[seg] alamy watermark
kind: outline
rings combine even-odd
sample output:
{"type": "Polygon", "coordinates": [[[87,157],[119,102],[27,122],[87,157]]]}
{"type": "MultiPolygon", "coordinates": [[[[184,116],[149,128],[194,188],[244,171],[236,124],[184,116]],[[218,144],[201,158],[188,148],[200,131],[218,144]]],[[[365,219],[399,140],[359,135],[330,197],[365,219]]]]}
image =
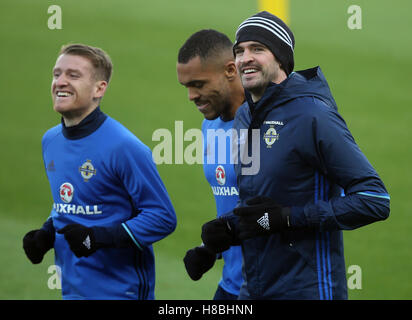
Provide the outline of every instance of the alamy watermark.
{"type": "Polygon", "coordinates": [[[52,15],[48,18],[47,25],[50,30],[61,29],[62,29],[62,10],[60,6],[58,5],[50,5],[48,8],[47,13],[52,15]]]}
{"type": "MultiPolygon", "coordinates": [[[[47,25],[50,30],[58,30],[62,29],[62,8],[58,5],[50,5],[47,10],[47,13],[51,15],[48,17],[47,25]]],[[[362,10],[360,6],[353,4],[348,7],[347,12],[350,15],[347,21],[347,25],[349,29],[354,30],[358,30],[362,29],[362,10]]]]}
{"type": "Polygon", "coordinates": [[[362,288],[362,270],[360,266],[358,265],[351,265],[348,267],[347,274],[348,272],[347,285],[348,289],[353,290],[361,290],[362,288]]]}
{"type": "Polygon", "coordinates": [[[358,5],[352,5],[348,7],[347,12],[350,15],[347,21],[347,25],[349,29],[354,30],[358,30],[362,29],[362,10],[360,6],[358,5]]]}
{"type": "MultiPolygon", "coordinates": [[[[347,270],[348,276],[347,281],[347,285],[348,289],[353,290],[362,290],[362,268],[358,265],[350,265],[347,270]]],[[[49,265],[47,273],[52,275],[48,278],[47,285],[50,290],[61,290],[61,268],[56,265],[49,265]]]]}
{"type": "Polygon", "coordinates": [[[234,129],[230,129],[226,131],[222,129],[207,129],[204,137],[201,130],[196,128],[191,128],[184,132],[183,121],[175,121],[174,133],[165,128],[161,128],[154,131],[152,135],[152,141],[160,141],[152,150],[153,161],[157,164],[225,164],[242,164],[241,175],[254,175],[258,173],[260,169],[260,129],[241,129],[238,131],[234,129]],[[204,143],[207,143],[206,154],[204,154],[204,143]],[[191,142],[186,146],[184,146],[185,142],[191,142]]]}
{"type": "Polygon", "coordinates": [[[61,290],[61,268],[57,265],[50,265],[47,270],[48,274],[50,274],[52,275],[48,278],[47,285],[50,290],[61,290]]]}

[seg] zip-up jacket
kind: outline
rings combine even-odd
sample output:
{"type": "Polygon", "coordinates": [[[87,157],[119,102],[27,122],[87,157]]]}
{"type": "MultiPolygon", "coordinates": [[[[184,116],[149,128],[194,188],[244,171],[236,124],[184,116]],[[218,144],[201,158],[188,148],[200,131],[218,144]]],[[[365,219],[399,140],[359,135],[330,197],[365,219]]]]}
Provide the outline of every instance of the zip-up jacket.
{"type": "Polygon", "coordinates": [[[239,190],[240,206],[246,206],[246,200],[259,195],[270,197],[280,205],[291,207],[290,228],[282,232],[242,241],[245,280],[240,293],[240,299],[347,299],[347,291],[342,230],[351,230],[387,218],[389,214],[389,195],[382,181],[355,141],[338,111],[328,85],[319,67],[302,71],[294,72],[280,84],[271,83],[258,103],[254,103],[246,90],[247,101],[237,110],[234,125],[242,142],[242,132],[249,132],[249,139],[254,129],[260,129],[258,140],[248,139],[248,151],[252,152],[255,143],[259,143],[258,153],[251,156],[254,161],[259,161],[258,173],[246,175],[244,169],[251,166],[240,161],[235,165],[239,190]]]}

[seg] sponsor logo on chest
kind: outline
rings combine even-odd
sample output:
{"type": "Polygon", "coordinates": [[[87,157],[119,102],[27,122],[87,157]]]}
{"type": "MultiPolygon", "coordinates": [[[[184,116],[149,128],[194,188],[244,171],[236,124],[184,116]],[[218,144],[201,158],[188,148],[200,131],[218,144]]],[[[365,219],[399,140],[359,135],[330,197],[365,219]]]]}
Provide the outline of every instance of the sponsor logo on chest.
{"type": "Polygon", "coordinates": [[[237,188],[233,186],[231,187],[227,187],[211,186],[213,194],[217,196],[228,196],[239,195],[237,188]]]}
{"type": "Polygon", "coordinates": [[[228,196],[239,195],[238,191],[236,187],[227,187],[229,186],[224,187],[224,186],[226,182],[226,174],[224,166],[220,165],[219,164],[216,168],[215,173],[216,180],[218,184],[223,187],[215,186],[211,186],[213,194],[219,196],[228,196]]]}
{"type": "Polygon", "coordinates": [[[98,205],[84,205],[86,206],[71,204],[53,203],[53,208],[57,213],[72,214],[92,215],[97,214],[102,214],[102,211],[100,210],[98,205]]]}
{"type": "Polygon", "coordinates": [[[102,214],[102,210],[100,209],[98,205],[89,205],[81,206],[83,205],[70,204],[73,199],[75,190],[72,184],[68,182],[64,182],[59,189],[59,193],[60,199],[65,203],[54,203],[53,208],[57,213],[74,214],[82,214],[87,215],[98,214],[102,214]]]}
{"type": "Polygon", "coordinates": [[[74,192],[74,188],[72,184],[67,182],[65,182],[60,186],[59,195],[60,193],[60,198],[63,202],[68,203],[69,203],[72,201],[74,192]]]}
{"type": "Polygon", "coordinates": [[[226,182],[226,175],[224,167],[222,165],[218,165],[215,171],[216,175],[216,179],[219,185],[224,185],[226,182]]]}

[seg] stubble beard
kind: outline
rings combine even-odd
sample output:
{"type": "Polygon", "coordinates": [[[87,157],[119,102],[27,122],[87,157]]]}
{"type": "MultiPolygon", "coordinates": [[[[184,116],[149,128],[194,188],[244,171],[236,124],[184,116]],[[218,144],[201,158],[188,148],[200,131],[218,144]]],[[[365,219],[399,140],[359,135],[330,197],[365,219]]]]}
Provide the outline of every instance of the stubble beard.
{"type": "Polygon", "coordinates": [[[243,87],[251,93],[254,102],[258,101],[263,95],[266,89],[270,82],[277,78],[278,73],[274,69],[273,71],[269,73],[268,70],[264,70],[261,68],[259,68],[259,74],[257,79],[253,79],[250,83],[246,80],[245,82],[243,78],[242,79],[242,83],[243,87]]]}

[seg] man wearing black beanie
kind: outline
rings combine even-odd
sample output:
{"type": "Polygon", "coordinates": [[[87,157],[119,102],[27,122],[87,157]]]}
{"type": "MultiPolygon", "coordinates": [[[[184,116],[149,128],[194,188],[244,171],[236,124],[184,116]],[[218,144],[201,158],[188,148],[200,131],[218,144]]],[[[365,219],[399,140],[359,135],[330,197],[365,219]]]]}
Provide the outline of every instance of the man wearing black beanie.
{"type": "MultiPolygon", "coordinates": [[[[236,33],[236,42],[234,46],[235,62],[245,90],[246,101],[237,111],[233,126],[242,142],[242,133],[247,132],[248,139],[252,130],[259,130],[259,155],[252,154],[253,161],[259,161],[259,173],[248,175],[243,173],[247,165],[242,162],[235,164],[239,193],[239,203],[232,213],[234,219],[209,221],[202,228],[202,241],[211,249],[218,253],[220,248],[242,241],[244,281],[238,299],[347,299],[346,271],[344,257],[342,230],[351,230],[388,218],[390,209],[390,197],[380,177],[357,145],[340,114],[320,67],[294,72],[294,50],[295,40],[292,32],[279,18],[267,12],[260,12],[241,23],[236,33]]],[[[245,151],[255,150],[250,145],[257,142],[245,139],[245,151]]],[[[244,155],[239,151],[239,160],[244,155]]]]}
{"type": "Polygon", "coordinates": [[[236,34],[236,41],[233,48],[235,57],[242,58],[242,62],[240,66],[241,75],[244,88],[250,91],[254,101],[258,100],[269,82],[273,81],[278,84],[287,78],[294,69],[294,48],[295,42],[293,33],[289,28],[282,20],[266,11],[263,11],[245,20],[238,28],[236,34]],[[244,58],[244,52],[246,48],[255,52],[260,50],[262,54],[256,55],[255,59],[257,63],[252,64],[244,58]],[[258,71],[261,71],[259,75],[258,71]]]}
{"type": "Polygon", "coordinates": [[[236,41],[234,45],[235,49],[239,43],[249,41],[256,41],[264,45],[269,49],[279,62],[286,75],[288,75],[294,70],[294,51],[295,41],[293,33],[289,28],[282,20],[266,11],[263,11],[253,16],[241,23],[236,32],[236,41]]]}

